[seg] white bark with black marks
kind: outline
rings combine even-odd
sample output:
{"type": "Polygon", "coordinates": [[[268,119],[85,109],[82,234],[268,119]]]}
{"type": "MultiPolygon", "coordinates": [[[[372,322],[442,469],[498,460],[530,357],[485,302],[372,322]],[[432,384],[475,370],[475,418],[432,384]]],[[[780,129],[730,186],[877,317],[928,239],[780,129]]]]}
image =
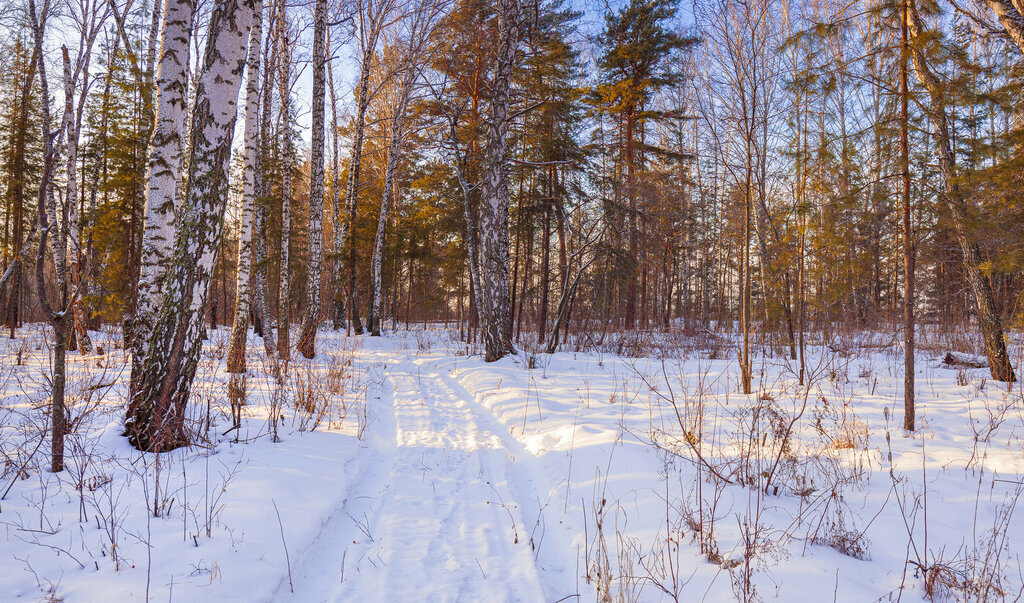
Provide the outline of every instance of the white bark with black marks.
{"type": "MultiPolygon", "coordinates": [[[[80,260],[82,256],[80,246],[81,237],[78,214],[78,177],[77,170],[79,130],[74,108],[75,84],[76,79],[73,74],[68,49],[64,46],[62,52],[64,68],[65,106],[64,123],[67,154],[66,168],[67,172],[67,182],[65,192],[65,206],[67,210],[67,237],[70,244],[69,287],[77,287],[82,278],[80,260]]],[[[91,352],[91,343],[86,326],[83,303],[79,300],[72,306],[72,318],[77,340],[77,346],[81,353],[86,354],[91,352]]]]}
{"type": "Polygon", "coordinates": [[[184,415],[201,350],[204,327],[203,314],[217,250],[221,242],[225,206],[228,195],[228,169],[237,110],[236,104],[246,61],[249,29],[253,17],[255,0],[218,0],[214,5],[208,31],[206,52],[196,92],[196,103],[192,117],[189,177],[156,321],[146,347],[141,369],[139,387],[132,393],[125,426],[130,443],[143,451],[165,451],[187,443],[184,427],[184,415]]]}
{"type": "Polygon", "coordinates": [[[138,291],[138,302],[132,326],[133,338],[132,388],[136,387],[140,378],[139,371],[145,360],[145,353],[162,298],[163,282],[174,241],[177,206],[177,190],[180,183],[183,158],[183,134],[187,108],[187,71],[190,55],[190,38],[195,7],[194,0],[167,0],[159,58],[159,72],[156,80],[155,121],[151,140],[138,291]]]}
{"type": "Polygon", "coordinates": [[[521,8],[518,0],[500,0],[499,21],[499,45],[493,74],[489,114],[487,120],[486,145],[479,220],[480,270],[481,287],[477,293],[481,298],[482,322],[486,361],[495,361],[509,353],[513,353],[511,305],[509,287],[509,199],[507,165],[507,136],[511,98],[511,79],[517,56],[521,8]]]}
{"type": "MultiPolygon", "coordinates": [[[[358,15],[360,34],[360,73],[356,94],[356,112],[353,141],[351,150],[345,202],[348,218],[342,225],[340,237],[335,238],[335,255],[339,258],[355,220],[358,204],[359,182],[369,94],[370,72],[378,39],[387,17],[395,7],[395,0],[363,0],[358,6],[358,15]]],[[[355,305],[356,292],[355,287],[356,280],[355,251],[354,245],[350,245],[348,261],[348,295],[347,304],[352,326],[357,334],[362,332],[355,305]]],[[[339,288],[335,292],[336,313],[340,311],[342,294],[339,288]]],[[[336,287],[342,287],[339,278],[336,287]]]]}
{"type": "Polygon", "coordinates": [[[322,235],[324,183],[325,74],[327,14],[327,0],[316,0],[314,18],[312,116],[308,237],[307,294],[306,308],[300,335],[299,350],[305,358],[315,358],[315,346],[316,332],[320,321],[321,303],[320,293],[321,285],[322,235]]]}
{"type": "Polygon", "coordinates": [[[271,122],[277,53],[274,35],[269,34],[275,28],[275,14],[273,10],[268,10],[268,34],[264,43],[264,59],[262,101],[256,161],[257,166],[256,197],[254,209],[253,240],[253,290],[255,310],[261,322],[264,350],[268,357],[274,357],[276,350],[271,312],[268,282],[269,278],[269,264],[267,256],[267,238],[266,227],[268,214],[269,186],[266,179],[263,175],[266,171],[266,149],[271,130],[271,122]]]}
{"type": "Polygon", "coordinates": [[[259,105],[260,101],[259,72],[262,29],[262,0],[256,0],[250,36],[245,109],[244,148],[242,199],[236,281],[235,311],[227,357],[227,369],[229,373],[244,373],[246,369],[245,357],[251,294],[251,277],[254,202],[257,186],[257,148],[259,144],[259,105]]]}
{"type": "Polygon", "coordinates": [[[281,100],[281,133],[283,140],[283,164],[281,192],[281,227],[280,282],[278,316],[279,327],[278,340],[278,352],[281,358],[287,362],[290,358],[290,298],[291,294],[290,273],[290,238],[291,222],[290,215],[291,193],[291,166],[292,150],[291,131],[289,122],[290,114],[291,53],[285,1],[282,0],[279,6],[278,24],[278,40],[280,47],[279,83],[281,100]]]}

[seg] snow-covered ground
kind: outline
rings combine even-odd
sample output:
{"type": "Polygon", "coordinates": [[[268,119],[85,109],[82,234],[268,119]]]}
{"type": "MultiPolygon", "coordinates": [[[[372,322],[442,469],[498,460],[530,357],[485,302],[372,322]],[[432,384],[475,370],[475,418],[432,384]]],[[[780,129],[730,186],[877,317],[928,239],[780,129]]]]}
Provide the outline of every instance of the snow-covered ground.
{"type": "Polygon", "coordinates": [[[0,346],[0,599],[88,601],[463,601],[720,600],[850,601],[939,599],[1016,600],[1024,583],[1024,528],[1013,512],[1024,486],[1024,401],[1019,388],[989,381],[985,369],[947,367],[938,348],[918,356],[918,433],[902,431],[902,352],[888,340],[861,338],[855,346],[819,346],[809,349],[806,385],[799,385],[795,362],[778,356],[755,358],[755,395],[742,396],[733,351],[672,335],[602,347],[609,350],[516,355],[489,365],[445,331],[412,331],[371,339],[321,331],[316,360],[292,359],[283,386],[268,378],[259,339],[251,335],[243,427],[232,432],[225,370],[226,330],[210,333],[190,406],[193,447],[158,456],[139,454],[121,436],[128,365],[115,330],[96,336],[105,354],[70,354],[68,393],[72,400],[67,471],[48,473],[47,402],[49,355],[44,329],[34,325],[0,346]],[[278,416],[278,442],[270,434],[271,415],[278,416]]]}

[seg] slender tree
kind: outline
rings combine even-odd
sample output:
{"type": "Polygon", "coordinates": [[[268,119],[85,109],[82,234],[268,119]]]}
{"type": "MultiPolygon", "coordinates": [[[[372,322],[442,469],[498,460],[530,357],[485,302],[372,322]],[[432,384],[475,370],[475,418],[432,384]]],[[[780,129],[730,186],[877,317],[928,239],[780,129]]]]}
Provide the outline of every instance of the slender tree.
{"type": "Polygon", "coordinates": [[[282,136],[284,165],[282,169],[281,192],[281,231],[280,264],[280,286],[278,312],[278,354],[286,363],[290,358],[290,315],[291,293],[290,241],[291,227],[291,170],[292,144],[290,121],[291,117],[291,45],[285,1],[281,0],[278,9],[277,34],[279,49],[279,81],[281,110],[280,121],[282,136]]]}
{"type": "MultiPolygon", "coordinates": [[[[262,38],[262,0],[255,0],[253,21],[250,33],[245,109],[243,177],[236,282],[235,310],[227,357],[227,371],[232,374],[232,379],[237,380],[236,375],[244,375],[246,368],[246,342],[249,324],[251,297],[251,277],[254,205],[256,193],[259,188],[257,182],[259,178],[257,157],[259,141],[260,103],[260,54],[262,38]]],[[[245,382],[235,384],[240,389],[245,382]]]]}
{"type": "Polygon", "coordinates": [[[308,237],[307,296],[305,312],[300,335],[299,348],[305,358],[315,357],[315,340],[321,312],[321,279],[322,233],[324,187],[325,67],[327,48],[325,41],[327,26],[327,0],[316,0],[314,17],[312,119],[308,237]]]}

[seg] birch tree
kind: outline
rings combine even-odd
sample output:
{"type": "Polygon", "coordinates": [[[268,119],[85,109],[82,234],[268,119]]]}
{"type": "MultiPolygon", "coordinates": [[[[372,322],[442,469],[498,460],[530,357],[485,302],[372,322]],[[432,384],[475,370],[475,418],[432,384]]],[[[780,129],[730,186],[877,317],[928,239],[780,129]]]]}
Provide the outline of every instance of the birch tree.
{"type": "MultiPolygon", "coordinates": [[[[260,58],[262,27],[262,0],[255,0],[254,15],[250,34],[245,109],[243,178],[236,283],[235,311],[227,357],[227,371],[232,374],[232,381],[237,380],[236,375],[244,375],[246,368],[245,357],[251,295],[251,283],[250,272],[252,261],[254,198],[258,189],[257,181],[260,177],[258,172],[257,149],[259,144],[260,58]]],[[[245,383],[236,383],[236,389],[245,383]]]]}
{"type": "Polygon", "coordinates": [[[308,237],[307,298],[306,307],[300,335],[299,348],[305,358],[315,357],[315,340],[321,312],[321,285],[322,231],[324,186],[325,66],[326,52],[327,0],[316,0],[314,20],[313,63],[312,118],[308,237]]]}
{"type": "Polygon", "coordinates": [[[291,107],[290,103],[291,89],[291,52],[285,0],[280,0],[278,11],[277,32],[279,47],[279,75],[281,123],[281,130],[283,141],[283,162],[281,192],[281,238],[280,261],[280,281],[278,315],[278,354],[286,363],[290,357],[290,260],[289,255],[291,222],[290,215],[291,193],[291,168],[292,146],[289,122],[291,107]]]}
{"type": "MultiPolygon", "coordinates": [[[[79,211],[78,165],[79,159],[79,142],[83,111],[89,87],[91,52],[97,36],[102,29],[109,11],[100,8],[98,0],[84,0],[78,4],[73,16],[77,22],[79,39],[76,60],[72,62],[65,46],[63,50],[66,69],[65,78],[65,116],[64,121],[67,157],[66,164],[66,178],[65,205],[67,209],[69,252],[69,287],[77,289],[85,277],[82,268],[83,253],[79,211]],[[79,80],[81,92],[77,98],[77,109],[75,103],[79,80]]],[[[74,332],[69,334],[70,344],[75,345],[82,354],[90,354],[92,347],[88,332],[86,311],[82,298],[78,297],[72,307],[74,332]]]]}
{"type": "MultiPolygon", "coordinates": [[[[68,291],[66,278],[65,229],[57,221],[52,179],[55,165],[58,160],[55,151],[59,146],[51,135],[51,123],[46,65],[43,56],[43,42],[47,19],[50,12],[50,2],[46,0],[38,15],[34,0],[29,0],[28,9],[34,44],[35,66],[39,75],[42,98],[42,111],[43,169],[37,197],[38,222],[41,227],[36,264],[36,292],[43,311],[54,331],[53,352],[53,368],[51,384],[51,472],[59,472],[63,470],[65,422],[66,332],[68,291]],[[55,309],[48,298],[45,286],[44,269],[47,246],[50,242],[60,305],[55,309]],[[51,229],[55,230],[51,241],[51,229]]],[[[65,47],[63,55],[64,74],[67,81],[71,78],[70,62],[65,47]]],[[[67,110],[64,115],[64,122],[70,117],[67,110]]],[[[57,136],[61,135],[62,129],[57,131],[57,136]]]]}
{"type": "Polygon", "coordinates": [[[157,452],[169,450],[187,443],[184,427],[184,413],[202,346],[203,314],[213,267],[208,250],[219,248],[222,235],[232,137],[236,118],[236,103],[246,60],[249,28],[254,14],[255,0],[218,0],[214,5],[208,30],[206,52],[196,90],[196,102],[191,125],[189,177],[159,308],[143,361],[139,386],[132,394],[125,422],[129,442],[138,449],[157,452]]]}
{"type": "Polygon", "coordinates": [[[347,305],[351,325],[357,335],[363,332],[355,304],[356,294],[356,254],[354,244],[349,243],[347,297],[342,294],[343,287],[337,276],[341,274],[340,263],[343,250],[356,219],[360,181],[360,173],[366,122],[366,113],[370,98],[369,91],[372,64],[378,40],[387,20],[396,6],[398,0],[357,0],[357,11],[360,73],[355,94],[356,100],[356,110],[353,140],[350,154],[348,178],[346,186],[345,208],[348,214],[347,219],[342,225],[340,236],[335,236],[334,246],[335,302],[335,327],[340,324],[339,316],[347,305]]]}
{"type": "Polygon", "coordinates": [[[335,330],[341,328],[344,315],[343,308],[338,304],[343,304],[342,298],[338,294],[340,290],[340,240],[341,230],[340,175],[338,133],[338,122],[336,92],[333,75],[333,60],[327,60],[327,67],[328,82],[331,106],[332,179],[333,239],[332,286],[332,301],[331,305],[332,325],[335,330]]]}
{"type": "Polygon", "coordinates": [[[266,354],[271,358],[275,353],[276,347],[274,339],[269,297],[269,264],[267,260],[267,234],[266,229],[270,188],[267,179],[261,175],[266,172],[266,150],[270,134],[277,53],[275,41],[277,37],[271,34],[276,25],[276,12],[272,7],[268,7],[268,32],[264,44],[264,60],[261,114],[259,128],[259,143],[256,150],[256,159],[257,173],[252,246],[254,274],[253,282],[254,308],[260,320],[261,334],[266,354]]]}
{"type": "Polygon", "coordinates": [[[182,134],[184,130],[187,107],[187,71],[190,58],[190,43],[195,7],[194,0],[166,0],[155,97],[156,117],[151,141],[138,292],[138,304],[133,322],[131,389],[138,387],[152,328],[162,301],[164,276],[167,270],[175,234],[175,217],[180,204],[176,196],[181,177],[183,154],[182,134]]]}
{"type": "Polygon", "coordinates": [[[447,2],[446,0],[426,0],[410,12],[408,37],[404,44],[403,54],[395,82],[390,123],[390,137],[381,206],[373,252],[371,274],[371,309],[368,324],[373,336],[380,336],[380,325],[382,313],[382,260],[389,205],[406,131],[407,112],[415,84],[420,75],[419,64],[436,21],[447,2]]]}
{"type": "Polygon", "coordinates": [[[482,191],[479,219],[481,288],[477,292],[481,302],[486,361],[495,361],[509,353],[513,353],[511,303],[509,291],[509,198],[507,164],[507,139],[510,117],[512,72],[517,63],[521,8],[519,0],[499,0],[499,39],[492,77],[492,85],[487,124],[482,191]]]}

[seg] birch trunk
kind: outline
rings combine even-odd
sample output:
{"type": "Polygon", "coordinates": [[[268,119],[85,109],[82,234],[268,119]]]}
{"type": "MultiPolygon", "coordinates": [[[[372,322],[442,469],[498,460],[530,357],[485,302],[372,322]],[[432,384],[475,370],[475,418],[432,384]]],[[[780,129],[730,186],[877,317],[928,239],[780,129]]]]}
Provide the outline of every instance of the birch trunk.
{"type": "Polygon", "coordinates": [[[194,10],[194,0],[168,0],[165,12],[159,62],[159,73],[156,80],[155,119],[150,149],[148,180],[136,311],[132,326],[132,348],[133,354],[131,384],[132,392],[138,386],[141,379],[140,370],[145,361],[145,353],[163,296],[163,279],[167,270],[175,234],[176,193],[181,177],[183,143],[181,133],[185,127],[187,81],[186,72],[189,62],[191,29],[194,10]]]}
{"type": "Polygon", "coordinates": [[[509,291],[509,196],[507,178],[507,132],[509,123],[510,87],[512,72],[516,60],[519,31],[520,6],[518,0],[500,0],[499,44],[493,79],[489,118],[487,125],[487,142],[482,200],[480,214],[481,289],[477,292],[482,302],[486,361],[495,361],[514,350],[511,339],[511,305],[509,291]]]}
{"type": "Polygon", "coordinates": [[[160,32],[161,18],[161,1],[157,0],[154,4],[147,44],[147,50],[145,60],[145,68],[144,75],[147,83],[152,85],[157,52],[157,45],[160,32]]]}
{"type": "Polygon", "coordinates": [[[342,289],[341,280],[341,223],[339,158],[337,105],[333,77],[332,63],[328,60],[327,67],[328,81],[331,101],[332,121],[332,161],[333,243],[332,266],[332,325],[335,330],[340,329],[344,324],[343,298],[340,293],[342,289]]]}
{"type": "Polygon", "coordinates": [[[259,78],[260,48],[262,33],[262,0],[255,0],[253,22],[250,34],[245,113],[242,207],[236,277],[236,296],[235,311],[227,357],[227,372],[232,373],[244,373],[246,369],[246,343],[248,330],[251,289],[250,269],[252,262],[253,216],[254,198],[257,187],[257,149],[259,142],[259,104],[260,98],[259,78]]]}
{"type": "MultiPolygon", "coordinates": [[[[369,72],[370,64],[369,58],[364,55],[357,95],[357,112],[353,144],[350,155],[349,171],[347,181],[345,207],[348,214],[341,230],[341,235],[335,242],[336,252],[340,255],[347,242],[350,246],[348,266],[348,289],[346,298],[351,324],[356,333],[360,334],[362,330],[354,304],[355,266],[354,242],[347,241],[354,225],[358,203],[360,169],[365,128],[365,117],[368,101],[369,72]]],[[[336,311],[342,311],[341,293],[337,292],[335,296],[337,303],[336,311]]]]}
{"type": "MultiPolygon", "coordinates": [[[[65,205],[67,209],[68,237],[71,242],[70,259],[70,287],[77,288],[81,281],[80,250],[80,232],[78,214],[78,181],[77,170],[79,134],[74,109],[74,98],[75,80],[71,71],[71,63],[67,47],[63,46],[62,50],[64,66],[65,90],[65,112],[64,121],[67,155],[66,169],[67,173],[67,182],[65,196],[65,205]]],[[[88,334],[83,304],[80,300],[72,306],[72,318],[74,330],[69,335],[77,335],[77,348],[83,355],[91,352],[91,341],[88,334]]]]}
{"type": "Polygon", "coordinates": [[[257,195],[254,216],[253,264],[255,272],[254,284],[255,308],[260,317],[265,354],[272,358],[276,352],[268,288],[269,264],[267,260],[267,237],[266,230],[269,196],[269,186],[262,174],[266,173],[266,149],[271,126],[271,114],[276,64],[276,53],[273,35],[268,34],[273,29],[275,17],[273,11],[269,11],[268,33],[264,47],[264,69],[262,110],[259,129],[260,143],[257,148],[256,164],[257,168],[257,195]]]}
{"type": "Polygon", "coordinates": [[[315,358],[315,340],[320,318],[320,305],[324,179],[325,71],[326,48],[325,41],[327,14],[327,0],[316,0],[314,17],[312,117],[310,184],[309,203],[307,300],[299,344],[300,351],[305,358],[315,358]]]}
{"type": "Polygon", "coordinates": [[[401,147],[404,131],[405,116],[415,77],[415,67],[410,61],[406,64],[396,102],[391,127],[392,129],[379,219],[375,240],[372,264],[372,297],[373,301],[369,325],[373,336],[380,336],[382,285],[382,260],[389,201],[394,185],[394,180],[400,158],[401,147]]]}
{"type": "MultiPolygon", "coordinates": [[[[45,60],[39,60],[36,64],[40,79],[43,151],[43,167],[37,200],[38,221],[41,226],[39,245],[36,264],[36,292],[44,313],[54,330],[54,356],[51,388],[51,472],[63,471],[65,423],[66,327],[66,315],[67,283],[64,271],[65,248],[61,247],[63,227],[55,219],[52,177],[57,158],[54,149],[60,145],[51,138],[51,122],[45,60]],[[60,311],[55,311],[46,295],[44,270],[48,236],[53,228],[58,229],[58,234],[51,244],[60,300],[60,311]]],[[[29,0],[28,5],[34,40],[34,51],[37,57],[43,57],[43,41],[46,19],[49,12],[49,1],[44,4],[41,13],[37,16],[34,0],[29,0]]],[[[70,78],[69,61],[65,61],[65,76],[70,78]]],[[[69,118],[65,111],[64,122],[69,118]]]]}
{"type": "MultiPolygon", "coordinates": [[[[359,13],[361,37],[360,75],[356,94],[357,108],[354,137],[351,151],[345,205],[349,215],[341,230],[341,236],[335,239],[335,251],[339,256],[348,239],[350,231],[354,226],[357,213],[361,158],[365,132],[365,124],[369,95],[370,71],[377,41],[384,23],[384,19],[393,7],[393,0],[385,0],[378,5],[371,1],[360,7],[359,13]]],[[[347,303],[351,324],[356,334],[361,334],[363,330],[356,307],[356,258],[354,242],[349,244],[347,303]]],[[[336,312],[341,311],[341,291],[335,290],[336,312]]]]}
{"type": "Polygon", "coordinates": [[[184,427],[184,414],[202,345],[203,313],[216,254],[207,252],[219,248],[228,189],[228,168],[237,109],[236,104],[246,60],[249,27],[253,17],[254,0],[218,0],[214,5],[207,36],[206,54],[197,89],[191,130],[189,178],[159,309],[141,364],[139,387],[132,393],[125,424],[128,441],[138,449],[156,452],[169,450],[187,443],[184,427]]]}
{"type": "Polygon", "coordinates": [[[1018,0],[985,0],[985,4],[995,13],[1000,23],[1004,28],[1011,39],[1023,53],[1024,51],[1024,10],[1024,5],[1018,0]]]}
{"type": "Polygon", "coordinates": [[[280,60],[279,81],[281,101],[281,129],[283,140],[283,154],[281,234],[280,283],[278,318],[279,324],[278,345],[278,353],[286,363],[290,358],[290,262],[289,258],[290,236],[291,167],[292,147],[289,124],[290,114],[290,83],[291,61],[285,3],[281,1],[277,26],[280,46],[280,60]]]}

